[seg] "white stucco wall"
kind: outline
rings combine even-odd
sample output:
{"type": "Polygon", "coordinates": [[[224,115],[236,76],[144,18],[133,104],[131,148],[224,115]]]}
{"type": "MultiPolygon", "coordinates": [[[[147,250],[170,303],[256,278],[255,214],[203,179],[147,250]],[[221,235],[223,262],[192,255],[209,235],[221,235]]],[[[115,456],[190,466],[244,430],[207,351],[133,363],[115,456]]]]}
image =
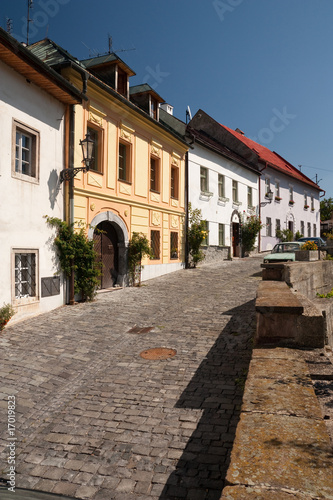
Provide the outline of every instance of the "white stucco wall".
{"type": "Polygon", "coordinates": [[[14,287],[14,277],[12,257],[13,249],[35,249],[38,253],[37,281],[38,285],[38,299],[32,301],[21,299],[22,304],[14,317],[14,321],[30,315],[50,310],[64,304],[63,285],[61,283],[61,294],[46,298],[41,298],[41,278],[53,276],[57,269],[55,254],[52,244],[53,232],[47,225],[43,216],[46,215],[63,218],[63,185],[57,193],[57,177],[64,166],[64,105],[2,63],[0,63],[0,152],[0,260],[1,264],[0,281],[0,306],[3,302],[15,304],[14,287]],[[28,176],[23,179],[12,177],[13,140],[13,119],[38,131],[40,140],[39,181],[36,183],[30,182],[28,176]]]}
{"type": "Polygon", "coordinates": [[[316,235],[320,237],[320,208],[319,191],[313,188],[308,184],[286,175],[281,172],[268,167],[262,174],[261,181],[261,201],[265,203],[265,179],[270,178],[270,188],[273,193],[273,199],[271,203],[261,207],[261,218],[264,225],[265,225],[261,231],[261,251],[271,250],[275,244],[279,241],[275,236],[276,226],[276,220],[279,219],[281,224],[281,230],[288,229],[288,221],[293,222],[293,232],[301,231],[301,221],[304,221],[305,232],[304,236],[308,236],[307,228],[307,224],[311,223],[311,236],[314,236],[314,224],[316,228],[316,235]],[[266,219],[271,217],[272,225],[272,236],[266,236],[266,219]],[[275,184],[277,180],[280,184],[280,193],[281,201],[275,201],[275,184]],[[295,202],[293,206],[289,205],[289,186],[293,186],[293,198],[295,202]],[[307,197],[308,210],[304,208],[304,194],[306,191],[307,197]],[[311,210],[311,196],[313,196],[314,202],[314,211],[311,210]]]}
{"type": "Polygon", "coordinates": [[[189,199],[193,208],[197,208],[201,209],[203,218],[209,222],[209,245],[219,245],[219,235],[218,224],[225,224],[225,246],[231,246],[231,221],[232,215],[236,209],[241,216],[244,212],[249,215],[251,213],[248,209],[247,202],[247,188],[252,187],[252,203],[255,208],[258,204],[258,186],[259,178],[257,174],[218,154],[211,151],[203,146],[196,144],[193,150],[189,150],[189,199]],[[200,186],[200,167],[206,167],[209,171],[209,184],[208,191],[212,193],[211,197],[202,196],[200,186]],[[224,202],[219,200],[218,191],[218,174],[224,175],[225,179],[225,196],[228,200],[224,202]],[[238,194],[239,204],[234,204],[232,200],[232,180],[238,181],[238,194]]]}

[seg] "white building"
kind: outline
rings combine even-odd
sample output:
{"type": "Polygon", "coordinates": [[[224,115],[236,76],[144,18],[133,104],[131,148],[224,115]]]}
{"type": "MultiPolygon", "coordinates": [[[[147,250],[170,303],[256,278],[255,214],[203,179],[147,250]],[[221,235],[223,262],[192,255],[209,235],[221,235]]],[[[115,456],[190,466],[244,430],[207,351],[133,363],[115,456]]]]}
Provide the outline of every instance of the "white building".
{"type": "Polygon", "coordinates": [[[63,185],[59,184],[59,174],[67,162],[65,154],[65,123],[69,123],[69,110],[71,106],[82,101],[79,92],[65,80],[42,63],[23,46],[0,28],[0,73],[1,77],[0,94],[0,151],[0,198],[1,202],[0,221],[0,307],[5,303],[11,303],[17,311],[13,321],[61,306],[64,302],[64,286],[60,275],[55,275],[59,269],[53,242],[54,232],[47,225],[44,216],[46,215],[63,219],[64,211],[63,185]]]}
{"type": "Polygon", "coordinates": [[[256,165],[242,157],[225,146],[221,134],[222,126],[200,110],[193,118],[187,128],[187,133],[192,143],[188,156],[188,178],[189,200],[194,208],[200,208],[202,216],[207,222],[208,235],[205,252],[208,259],[219,254],[224,259],[236,256],[241,256],[240,242],[241,234],[241,223],[247,216],[256,214],[259,197],[259,172],[256,165]]]}
{"type": "Polygon", "coordinates": [[[246,137],[239,129],[235,131],[225,127],[231,134],[247,147],[256,153],[261,174],[260,185],[260,209],[263,226],[260,235],[260,251],[271,250],[279,240],[276,236],[276,231],[288,229],[293,233],[294,240],[297,232],[305,236],[320,236],[320,187],[278,154],[246,137]]]}

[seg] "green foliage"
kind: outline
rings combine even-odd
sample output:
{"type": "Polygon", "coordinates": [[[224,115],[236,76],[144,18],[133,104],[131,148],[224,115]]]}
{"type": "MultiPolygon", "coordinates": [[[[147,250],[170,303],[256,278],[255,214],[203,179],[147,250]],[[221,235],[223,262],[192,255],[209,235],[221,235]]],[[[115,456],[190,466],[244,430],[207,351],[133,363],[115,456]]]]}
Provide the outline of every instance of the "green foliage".
{"type": "Polygon", "coordinates": [[[333,287],[332,290],[326,294],[321,294],[317,293],[317,296],[320,298],[332,298],[333,296],[333,287]]]}
{"type": "Polygon", "coordinates": [[[99,281],[98,277],[101,275],[101,264],[97,262],[97,255],[94,249],[94,244],[92,240],[88,240],[83,227],[74,230],[74,224],[69,225],[68,223],[57,218],[46,217],[47,223],[51,226],[56,228],[57,233],[54,242],[58,250],[59,259],[61,268],[67,278],[70,278],[73,268],[75,277],[74,284],[75,293],[81,293],[81,297],[83,301],[91,301],[95,296],[99,281]]]}
{"type": "Polygon", "coordinates": [[[297,231],[295,235],[295,237],[296,241],[304,236],[303,235],[300,231],[297,231]]]}
{"type": "Polygon", "coordinates": [[[5,304],[0,308],[0,331],[2,331],[8,322],[15,313],[15,311],[11,305],[12,304],[6,303],[8,304],[3,303],[5,304]]]}
{"type": "Polygon", "coordinates": [[[314,241],[307,241],[301,246],[301,250],[318,250],[318,247],[314,241]]]}
{"type": "Polygon", "coordinates": [[[197,263],[203,260],[205,257],[204,253],[200,250],[200,246],[201,246],[208,235],[206,228],[207,224],[206,220],[202,220],[202,214],[200,209],[192,209],[191,203],[189,203],[188,208],[189,219],[188,236],[189,253],[192,259],[193,267],[196,267],[197,263]]]}
{"type": "Polygon", "coordinates": [[[286,242],[293,241],[294,238],[293,233],[291,230],[287,229],[282,229],[284,230],[277,230],[276,233],[276,237],[280,239],[281,242],[286,242]]]}
{"type": "Polygon", "coordinates": [[[147,238],[143,233],[133,232],[131,241],[129,242],[128,253],[128,260],[129,276],[132,286],[141,286],[141,271],[143,267],[141,263],[143,258],[146,256],[152,257],[152,251],[149,242],[147,238]]]}
{"type": "Polygon", "coordinates": [[[321,221],[330,220],[333,212],[333,198],[327,198],[329,199],[324,198],[324,199],[320,201],[320,217],[321,221]]]}
{"type": "Polygon", "coordinates": [[[329,233],[323,233],[323,236],[328,240],[333,240],[333,233],[331,232],[327,232],[329,233]]]}
{"type": "Polygon", "coordinates": [[[241,228],[241,233],[243,253],[249,253],[254,249],[255,243],[256,238],[260,231],[263,226],[259,217],[254,215],[246,216],[246,219],[243,218],[241,228]]]}

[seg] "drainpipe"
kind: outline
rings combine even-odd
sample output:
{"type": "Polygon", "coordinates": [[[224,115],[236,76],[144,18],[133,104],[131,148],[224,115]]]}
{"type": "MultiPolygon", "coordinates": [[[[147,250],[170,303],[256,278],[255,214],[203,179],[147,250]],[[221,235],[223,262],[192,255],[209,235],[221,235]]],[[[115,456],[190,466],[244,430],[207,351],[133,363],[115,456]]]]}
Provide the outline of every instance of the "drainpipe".
{"type": "MultiPolygon", "coordinates": [[[[74,168],[74,127],[75,107],[76,106],[72,105],[70,110],[69,125],[69,159],[68,157],[69,164],[69,168],[74,168]]],[[[68,215],[69,219],[69,223],[71,226],[74,222],[74,176],[69,181],[69,213],[68,215]]],[[[73,306],[75,302],[74,279],[75,278],[74,271],[74,261],[72,258],[71,265],[71,275],[69,281],[69,304],[73,306]]]]}
{"type": "MultiPolygon", "coordinates": [[[[261,175],[259,178],[259,218],[261,221],[261,208],[260,204],[261,200],[261,175]]],[[[259,233],[258,246],[258,252],[260,252],[261,248],[261,229],[259,233]]],[[[262,170],[259,170],[260,174],[267,168],[267,162],[265,162],[265,165],[262,170]]]]}
{"type": "Polygon", "coordinates": [[[188,189],[188,150],[185,154],[185,268],[187,269],[189,266],[189,254],[188,233],[188,224],[189,220],[188,207],[188,196],[189,198],[188,189]]]}

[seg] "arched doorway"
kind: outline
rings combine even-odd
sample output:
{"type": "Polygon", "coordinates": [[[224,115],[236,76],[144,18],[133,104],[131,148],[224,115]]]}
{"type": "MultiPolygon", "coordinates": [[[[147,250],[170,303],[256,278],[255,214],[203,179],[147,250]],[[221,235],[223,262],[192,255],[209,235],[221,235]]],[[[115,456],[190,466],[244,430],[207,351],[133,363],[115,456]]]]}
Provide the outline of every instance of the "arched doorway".
{"type": "Polygon", "coordinates": [[[231,226],[230,224],[231,231],[232,253],[233,258],[234,257],[240,257],[241,255],[240,238],[240,218],[239,214],[237,210],[234,210],[231,216],[231,226]]]}
{"type": "Polygon", "coordinates": [[[94,247],[97,254],[97,259],[102,265],[100,280],[100,288],[103,289],[113,287],[117,282],[119,272],[119,268],[118,264],[119,260],[118,243],[118,237],[115,229],[110,221],[104,221],[99,224],[96,227],[93,235],[94,247]]]}
{"type": "Polygon", "coordinates": [[[94,240],[96,249],[99,254],[102,261],[104,254],[105,266],[101,280],[101,288],[108,288],[116,285],[124,286],[127,281],[127,250],[129,241],[127,228],[123,220],[117,215],[110,211],[106,211],[96,215],[90,224],[88,232],[88,239],[94,240]],[[106,232],[99,239],[97,228],[106,232]]]}

